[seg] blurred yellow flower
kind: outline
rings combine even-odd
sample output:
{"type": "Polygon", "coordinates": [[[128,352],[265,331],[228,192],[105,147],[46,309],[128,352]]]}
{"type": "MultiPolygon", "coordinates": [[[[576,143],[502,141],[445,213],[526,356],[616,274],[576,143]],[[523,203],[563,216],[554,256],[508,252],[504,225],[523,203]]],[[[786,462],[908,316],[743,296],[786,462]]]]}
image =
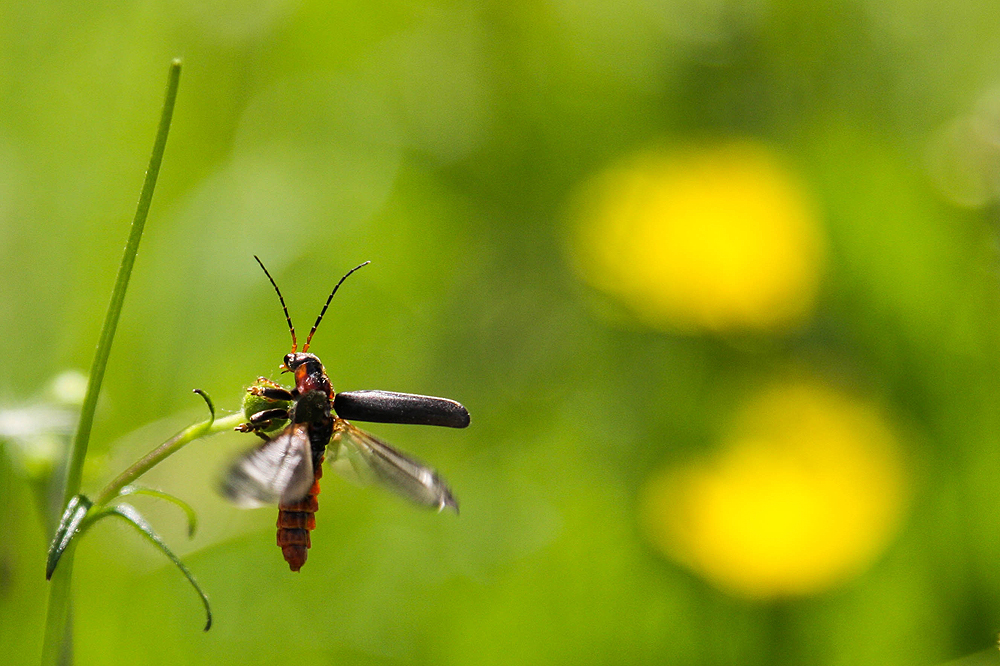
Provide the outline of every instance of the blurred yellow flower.
{"type": "Polygon", "coordinates": [[[749,403],[728,440],[714,459],[656,474],[646,485],[641,506],[644,529],[656,547],[726,591],[759,599],[821,592],[862,572],[891,540],[906,505],[906,475],[896,439],[877,408],[849,396],[814,384],[798,382],[772,388],[749,403]]]}
{"type": "Polygon", "coordinates": [[[823,230],[798,179],[765,146],[746,140],[671,152],[651,151],[636,154],[584,184],[575,206],[570,251],[578,272],[593,286],[620,299],[638,318],[657,328],[716,331],[778,330],[799,324],[812,313],[824,257],[823,230]]]}

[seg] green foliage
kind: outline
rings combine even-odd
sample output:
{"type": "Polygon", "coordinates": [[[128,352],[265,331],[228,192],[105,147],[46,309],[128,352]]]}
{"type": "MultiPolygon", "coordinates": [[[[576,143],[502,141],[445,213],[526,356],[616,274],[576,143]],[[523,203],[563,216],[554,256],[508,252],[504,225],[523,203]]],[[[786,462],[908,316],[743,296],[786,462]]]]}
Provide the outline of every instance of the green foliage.
{"type": "Polygon", "coordinates": [[[136,495],[146,495],[165,500],[179,507],[184,513],[186,517],[188,526],[188,537],[193,539],[197,526],[197,516],[194,510],[190,505],[179,498],[157,489],[138,486],[130,485],[121,489],[119,496],[136,495]]]}
{"type": "Polygon", "coordinates": [[[51,579],[59,560],[71,542],[81,530],[84,520],[93,504],[86,496],[78,495],[71,498],[62,517],[59,522],[49,549],[48,560],[46,564],[46,580],[51,579]]]}
{"type": "Polygon", "coordinates": [[[61,559],[67,560],[49,591],[49,604],[42,654],[42,664],[66,663],[73,660],[71,626],[70,578],[75,550],[69,546],[92,525],[104,517],[115,516],[125,520],[156,546],[176,565],[198,593],[204,605],[207,617],[205,632],[211,627],[212,619],[208,599],[187,568],[145,520],[137,510],[125,503],[107,505],[122,495],[141,493],[152,494],[169,500],[184,509],[188,517],[189,535],[193,535],[195,526],[194,511],[184,502],[168,494],[124,485],[136,478],[189,441],[210,432],[215,419],[214,405],[206,393],[196,390],[207,403],[211,417],[205,424],[193,426],[152,452],[125,471],[102,492],[96,504],[79,492],[97,401],[128,286],[156,183],[170,127],[179,82],[180,60],[174,60],[171,66],[161,118],[150,161],[93,362],[75,436],[69,451],[66,476],[63,488],[65,510],[57,525],[48,553],[46,580],[51,580],[61,559]]]}
{"type": "Polygon", "coordinates": [[[109,516],[118,517],[135,528],[142,535],[172,561],[184,575],[199,595],[203,604],[207,618],[203,631],[208,631],[212,624],[212,615],[207,595],[202,590],[188,568],[184,564],[170,549],[134,507],[125,503],[120,503],[113,506],[103,508],[93,515],[92,523],[109,516]]]}
{"type": "Polygon", "coordinates": [[[79,664],[335,663],[340,664],[934,664],[992,648],[1000,625],[1000,445],[1000,291],[997,278],[995,92],[1000,39],[991,2],[929,0],[756,3],[555,0],[546,3],[170,2],[69,5],[13,0],[0,14],[0,256],[0,415],[43,403],[49,378],[91,365],[142,165],[149,156],[150,112],[162,98],[161,66],[177,52],[185,55],[185,87],[96,410],[78,492],[111,508],[120,490],[137,483],[181,497],[199,516],[195,537],[173,504],[136,492],[127,498],[211,594],[215,626],[202,635],[197,602],[168,559],[113,521],[101,520],[64,550],[51,584],[44,581],[52,524],[33,508],[48,499],[36,480],[50,464],[23,465],[12,435],[0,434],[0,642],[6,664],[37,664],[50,586],[72,584],[74,650],[79,664]],[[650,477],[716,455],[734,415],[760,387],[786,374],[810,377],[880,404],[898,436],[907,467],[908,501],[896,530],[874,558],[828,592],[766,602],[728,594],[662,552],[643,532],[639,504],[650,477]],[[815,309],[801,329],[783,335],[721,336],[654,330],[578,277],[568,238],[574,197],[593,175],[641,150],[733,138],[755,140],[778,152],[809,194],[827,243],[815,309]],[[218,432],[256,376],[280,379],[277,367],[289,347],[287,326],[252,255],[265,260],[303,331],[343,272],[366,258],[374,262],[335,298],[313,343],[338,390],[386,389],[452,397],[469,407],[473,426],[459,433],[400,426],[373,426],[373,433],[436,465],[462,502],[462,516],[452,522],[411,510],[401,502],[324,477],[309,563],[293,577],[273,544],[273,511],[237,512],[216,495],[217,475],[255,436],[232,433],[186,447],[102,496],[117,474],[168,437],[205,417],[191,406],[190,388],[203,387],[219,400],[218,432]]]}

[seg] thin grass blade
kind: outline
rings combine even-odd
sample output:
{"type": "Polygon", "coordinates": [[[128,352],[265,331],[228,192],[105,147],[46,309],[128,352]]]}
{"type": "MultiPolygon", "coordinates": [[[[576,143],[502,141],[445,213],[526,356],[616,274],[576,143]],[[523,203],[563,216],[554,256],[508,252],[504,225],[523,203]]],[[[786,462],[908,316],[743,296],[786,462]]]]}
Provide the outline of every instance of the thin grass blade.
{"type": "Polygon", "coordinates": [[[107,507],[94,516],[93,523],[107,516],[116,516],[131,525],[151,543],[155,546],[174,563],[189,582],[199,596],[205,609],[207,620],[203,631],[208,631],[212,624],[212,614],[208,598],[197,582],[193,575],[180,559],[170,549],[163,540],[135,508],[127,503],[123,503],[113,506],[107,507]]]}
{"type": "Polygon", "coordinates": [[[193,537],[195,533],[197,525],[197,515],[193,508],[185,501],[173,495],[154,488],[134,485],[130,485],[123,488],[120,492],[120,496],[135,495],[144,495],[154,497],[165,500],[174,504],[180,508],[186,515],[188,526],[188,534],[189,538],[193,537]]]}

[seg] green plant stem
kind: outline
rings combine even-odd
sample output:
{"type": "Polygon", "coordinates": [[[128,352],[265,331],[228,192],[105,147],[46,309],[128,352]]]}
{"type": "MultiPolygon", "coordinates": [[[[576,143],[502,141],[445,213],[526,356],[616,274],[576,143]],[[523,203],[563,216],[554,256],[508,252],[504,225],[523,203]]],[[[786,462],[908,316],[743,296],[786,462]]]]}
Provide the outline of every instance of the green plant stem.
{"type": "Polygon", "coordinates": [[[122,489],[164,459],[195,439],[227,430],[232,430],[235,426],[245,422],[246,418],[242,412],[238,412],[227,417],[214,421],[210,419],[204,422],[190,426],[162,444],[128,468],[112,481],[95,497],[92,511],[101,508],[118,495],[122,489]]]}
{"type": "Polygon", "coordinates": [[[56,569],[49,583],[49,605],[46,619],[45,632],[41,662],[45,666],[58,664],[67,666],[72,664],[72,657],[66,648],[71,640],[69,633],[71,604],[70,599],[73,564],[77,540],[73,540],[67,547],[62,558],[61,566],[56,569]]]}
{"type": "Polygon", "coordinates": [[[176,59],[171,63],[166,93],[158,129],[132,225],[117,276],[88,380],[88,384],[79,422],[72,446],[67,469],[62,508],[80,491],[83,467],[86,456],[96,405],[124,300],[125,295],[151,202],[164,152],[173,112],[179,81],[181,65],[180,60],[176,59]]]}
{"type": "MultiPolygon", "coordinates": [[[[166,91],[157,133],[129,236],[120,265],[88,380],[88,384],[76,433],[71,447],[63,492],[63,509],[79,492],[96,405],[129,281],[151,202],[164,152],[178,89],[181,64],[180,59],[175,59],[170,66],[166,91]]],[[[72,563],[75,548],[72,544],[63,555],[62,566],[56,571],[49,590],[49,601],[41,662],[45,666],[72,662],[72,656],[65,640],[67,624],[69,620],[72,563]]]]}

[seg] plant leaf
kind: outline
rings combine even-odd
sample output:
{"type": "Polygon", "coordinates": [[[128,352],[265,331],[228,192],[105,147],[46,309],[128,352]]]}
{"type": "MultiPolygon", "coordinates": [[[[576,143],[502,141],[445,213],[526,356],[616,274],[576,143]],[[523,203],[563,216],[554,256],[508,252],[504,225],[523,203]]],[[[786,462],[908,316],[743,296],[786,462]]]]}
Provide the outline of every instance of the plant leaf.
{"type": "Polygon", "coordinates": [[[93,504],[90,499],[79,493],[70,500],[64,512],[49,548],[46,567],[46,580],[50,579],[63,553],[71,541],[81,530],[81,524],[93,504]]]}
{"type": "Polygon", "coordinates": [[[128,485],[121,489],[118,496],[134,495],[138,494],[150,496],[165,500],[174,504],[183,510],[186,514],[188,525],[188,535],[190,539],[194,536],[197,525],[197,515],[193,508],[186,502],[175,496],[160,490],[154,488],[134,485],[128,485]]]}
{"type": "Polygon", "coordinates": [[[208,598],[195,579],[190,571],[183,563],[169,548],[163,540],[152,528],[134,507],[126,503],[122,503],[117,505],[104,508],[94,516],[92,522],[95,522],[107,516],[117,516],[134,527],[149,541],[158,548],[177,566],[193,587],[199,596],[205,609],[207,620],[203,631],[208,631],[212,624],[212,615],[208,598]]]}

